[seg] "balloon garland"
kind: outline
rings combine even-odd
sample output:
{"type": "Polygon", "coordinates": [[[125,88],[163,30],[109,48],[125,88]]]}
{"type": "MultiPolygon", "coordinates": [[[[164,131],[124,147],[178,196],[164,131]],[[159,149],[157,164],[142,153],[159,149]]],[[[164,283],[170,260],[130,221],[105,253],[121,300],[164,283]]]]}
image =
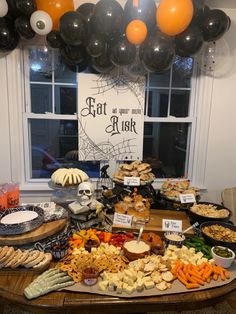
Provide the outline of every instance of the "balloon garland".
{"type": "Polygon", "coordinates": [[[175,56],[187,57],[196,55],[205,43],[210,43],[220,39],[229,29],[231,24],[230,18],[222,10],[210,8],[204,4],[204,0],[161,0],[157,7],[155,0],[127,0],[123,9],[117,0],[99,0],[96,4],[84,3],[75,10],[73,0],[0,0],[0,52],[9,52],[16,48],[21,38],[30,40],[37,34],[46,37],[47,42],[50,47],[59,49],[62,61],[70,67],[89,65],[102,74],[109,71],[116,67],[126,67],[130,69],[134,62],[145,74],[145,71],[161,73],[169,69],[175,56]]]}

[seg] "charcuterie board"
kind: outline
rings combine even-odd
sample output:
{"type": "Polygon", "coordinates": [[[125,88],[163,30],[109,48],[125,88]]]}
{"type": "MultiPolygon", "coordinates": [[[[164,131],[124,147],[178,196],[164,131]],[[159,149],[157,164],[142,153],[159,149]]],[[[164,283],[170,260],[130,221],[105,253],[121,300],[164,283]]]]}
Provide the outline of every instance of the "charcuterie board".
{"type": "MultiPolygon", "coordinates": [[[[189,219],[186,213],[181,211],[165,210],[152,209],[150,215],[150,217],[149,222],[146,223],[144,228],[145,232],[154,232],[162,236],[164,232],[162,229],[162,219],[182,220],[182,226],[183,230],[187,229],[190,225],[189,219]]],[[[139,225],[132,225],[131,227],[127,226],[126,227],[119,225],[113,225],[112,228],[113,231],[122,231],[135,232],[139,231],[140,227],[139,225]]],[[[193,230],[189,230],[186,234],[187,236],[191,236],[195,235],[193,230]]]]}
{"type": "Polygon", "coordinates": [[[107,291],[109,290],[104,291],[100,290],[97,284],[93,286],[88,286],[82,283],[77,283],[72,286],[65,288],[64,290],[76,292],[89,293],[104,295],[120,297],[124,298],[145,297],[171,294],[182,293],[197,291],[209,289],[219,287],[227,284],[236,279],[236,264],[235,264],[229,268],[230,273],[230,279],[226,279],[225,281],[212,281],[209,283],[204,285],[199,288],[193,289],[188,289],[182,284],[177,280],[174,281],[172,288],[162,291],[158,290],[155,288],[147,290],[143,290],[142,292],[134,292],[130,294],[123,292],[120,294],[114,291],[107,291]]]}
{"type": "Polygon", "coordinates": [[[22,245],[32,243],[46,238],[55,234],[60,231],[66,226],[67,220],[68,219],[59,219],[61,220],[51,221],[53,222],[43,223],[41,226],[34,230],[20,235],[16,235],[0,236],[0,245],[22,245]]]}

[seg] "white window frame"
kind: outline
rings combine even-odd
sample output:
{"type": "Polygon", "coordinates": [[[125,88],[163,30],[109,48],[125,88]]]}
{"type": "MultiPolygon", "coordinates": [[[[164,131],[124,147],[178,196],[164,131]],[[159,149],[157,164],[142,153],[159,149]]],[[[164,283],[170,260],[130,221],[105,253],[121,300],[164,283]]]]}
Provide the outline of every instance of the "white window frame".
{"type": "MultiPolygon", "coordinates": [[[[197,74],[197,68],[195,63],[193,66],[193,70],[190,87],[172,87],[173,70],[173,66],[171,67],[170,72],[169,85],[168,87],[158,86],[153,87],[148,83],[146,110],[144,118],[144,122],[161,123],[183,123],[190,124],[191,132],[188,132],[187,146],[186,153],[185,173],[189,173],[187,179],[192,180],[193,172],[192,174],[193,164],[193,157],[194,145],[189,145],[194,142],[196,130],[196,101],[195,103],[196,96],[197,74]],[[153,90],[168,90],[168,110],[167,117],[148,117],[148,99],[149,99],[148,95],[150,87],[153,90]],[[189,115],[186,117],[175,117],[170,115],[171,99],[171,93],[173,90],[178,91],[185,90],[190,92],[189,105],[189,115]]],[[[154,187],[158,188],[164,182],[165,178],[156,179],[155,182],[154,187]]]]}
{"type": "MultiPolygon", "coordinates": [[[[29,180],[29,171],[26,170],[29,163],[29,155],[27,156],[26,152],[30,145],[24,139],[27,134],[26,123],[26,118],[35,118],[35,114],[25,112],[25,96],[27,96],[27,92],[24,87],[23,54],[23,49],[16,49],[4,58],[6,58],[7,75],[8,95],[9,117],[10,147],[11,178],[13,181],[20,182],[20,187],[22,191],[50,191],[47,183],[48,179],[29,180]]],[[[191,147],[189,159],[189,177],[194,185],[204,188],[205,178],[205,171],[207,152],[209,124],[211,109],[211,105],[213,82],[213,78],[200,74],[195,85],[192,89],[191,96],[191,101],[195,100],[192,113],[188,118],[177,118],[173,117],[161,118],[156,118],[145,117],[145,122],[188,122],[192,123],[191,141],[194,140],[194,145],[191,147]]],[[[57,115],[55,119],[71,119],[73,116],[57,115]]],[[[115,168],[116,162],[112,161],[110,167],[111,171],[115,168]]],[[[157,188],[162,183],[163,179],[153,185],[157,188]]],[[[52,120],[53,116],[51,113],[47,116],[52,120]]]]}

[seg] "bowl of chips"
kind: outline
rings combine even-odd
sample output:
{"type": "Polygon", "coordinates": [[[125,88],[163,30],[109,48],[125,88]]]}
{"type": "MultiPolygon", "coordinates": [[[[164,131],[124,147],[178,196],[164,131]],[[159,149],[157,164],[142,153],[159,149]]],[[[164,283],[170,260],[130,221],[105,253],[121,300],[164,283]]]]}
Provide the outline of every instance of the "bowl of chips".
{"type": "Polygon", "coordinates": [[[212,246],[220,246],[227,247],[236,252],[236,226],[233,225],[229,223],[218,221],[209,221],[201,224],[200,229],[201,229],[201,233],[206,242],[207,243],[212,246]]]}

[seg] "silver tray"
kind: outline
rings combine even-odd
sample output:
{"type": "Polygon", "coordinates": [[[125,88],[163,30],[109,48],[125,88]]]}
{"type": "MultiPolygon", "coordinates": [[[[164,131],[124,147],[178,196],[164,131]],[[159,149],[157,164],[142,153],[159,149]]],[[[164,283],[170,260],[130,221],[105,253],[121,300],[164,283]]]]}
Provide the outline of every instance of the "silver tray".
{"type": "Polygon", "coordinates": [[[0,213],[0,235],[17,235],[25,233],[33,230],[37,228],[44,223],[44,212],[42,208],[35,206],[29,205],[25,205],[27,206],[18,206],[20,207],[6,209],[5,211],[0,213]],[[37,217],[29,221],[20,223],[11,224],[7,224],[1,223],[1,219],[5,216],[15,212],[23,211],[27,211],[33,211],[37,213],[38,215],[37,217]]]}

